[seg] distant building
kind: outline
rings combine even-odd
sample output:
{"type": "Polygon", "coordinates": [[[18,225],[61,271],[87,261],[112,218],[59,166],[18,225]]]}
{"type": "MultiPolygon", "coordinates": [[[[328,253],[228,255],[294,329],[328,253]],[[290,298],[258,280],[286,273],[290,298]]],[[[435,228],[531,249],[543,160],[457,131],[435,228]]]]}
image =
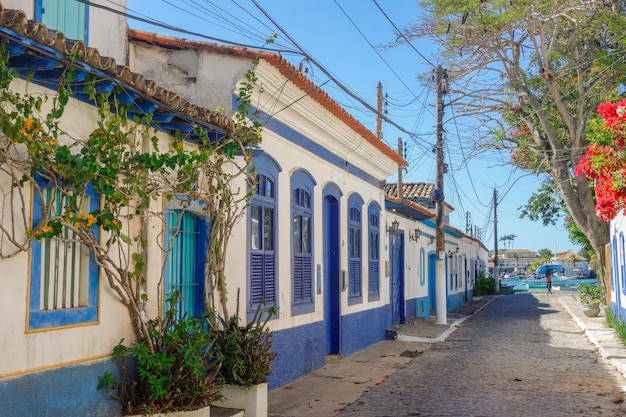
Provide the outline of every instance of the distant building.
{"type": "MultiPolygon", "coordinates": [[[[505,275],[525,275],[533,272],[533,268],[532,265],[541,261],[537,253],[533,251],[524,249],[511,249],[498,252],[498,264],[499,276],[502,277],[505,275]]],[[[494,253],[490,251],[488,272],[493,275],[494,257],[494,253]]]]}
{"type": "Polygon", "coordinates": [[[565,251],[561,252],[557,252],[556,256],[552,259],[557,263],[563,266],[564,270],[563,274],[566,276],[587,276],[589,272],[589,263],[587,259],[570,251],[565,251]]]}

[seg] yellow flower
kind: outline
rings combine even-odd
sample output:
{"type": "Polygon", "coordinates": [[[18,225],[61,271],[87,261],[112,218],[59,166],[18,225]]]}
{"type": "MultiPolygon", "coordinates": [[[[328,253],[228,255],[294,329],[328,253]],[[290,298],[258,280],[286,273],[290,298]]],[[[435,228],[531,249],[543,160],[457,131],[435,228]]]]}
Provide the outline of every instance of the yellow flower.
{"type": "Polygon", "coordinates": [[[83,219],[84,219],[86,215],[85,214],[84,212],[80,212],[78,215],[78,218],[83,219]]]}
{"type": "Polygon", "coordinates": [[[31,129],[33,127],[35,120],[31,118],[27,118],[24,123],[24,127],[27,129],[31,129]]]}
{"type": "Polygon", "coordinates": [[[48,233],[53,231],[53,228],[51,226],[47,225],[44,225],[42,229],[44,233],[48,233]]]}
{"type": "Polygon", "coordinates": [[[92,226],[97,220],[95,216],[94,216],[90,213],[87,218],[87,224],[88,226],[92,226]]]}

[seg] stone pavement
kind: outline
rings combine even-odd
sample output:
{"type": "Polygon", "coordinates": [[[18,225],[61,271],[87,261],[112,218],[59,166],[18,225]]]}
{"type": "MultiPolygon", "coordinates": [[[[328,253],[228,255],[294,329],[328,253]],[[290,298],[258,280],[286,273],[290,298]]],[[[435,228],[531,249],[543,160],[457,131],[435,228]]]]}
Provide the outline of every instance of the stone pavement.
{"type": "Polygon", "coordinates": [[[487,297],[472,302],[448,314],[448,325],[437,325],[433,319],[415,320],[396,328],[397,340],[386,340],[318,370],[269,393],[269,415],[275,417],[338,416],[342,417],[389,416],[571,416],[624,416],[626,412],[622,387],[626,385],[626,347],[604,323],[604,318],[586,318],[579,303],[566,291],[552,296],[536,293],[525,293],[487,297]]]}

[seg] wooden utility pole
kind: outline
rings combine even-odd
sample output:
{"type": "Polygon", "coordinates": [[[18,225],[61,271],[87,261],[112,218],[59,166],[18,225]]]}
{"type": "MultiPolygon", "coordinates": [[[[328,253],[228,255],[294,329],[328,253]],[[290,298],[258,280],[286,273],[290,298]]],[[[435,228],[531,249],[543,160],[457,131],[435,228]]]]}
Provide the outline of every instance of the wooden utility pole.
{"type": "Polygon", "coordinates": [[[444,228],[445,224],[444,211],[444,179],[445,167],[443,149],[443,118],[444,112],[443,99],[443,95],[447,90],[445,85],[444,72],[442,66],[438,65],[436,69],[436,149],[436,181],[434,193],[434,198],[436,205],[436,312],[436,324],[447,324],[446,276],[445,275],[445,232],[444,228]]]}

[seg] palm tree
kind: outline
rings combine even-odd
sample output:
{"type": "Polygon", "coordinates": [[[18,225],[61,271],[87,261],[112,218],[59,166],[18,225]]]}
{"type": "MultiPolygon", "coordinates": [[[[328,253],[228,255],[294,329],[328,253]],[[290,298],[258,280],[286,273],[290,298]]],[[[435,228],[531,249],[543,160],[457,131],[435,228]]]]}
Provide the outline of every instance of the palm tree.
{"type": "Polygon", "coordinates": [[[513,256],[515,260],[515,271],[517,274],[518,270],[518,266],[520,257],[518,253],[515,253],[513,256]]]}
{"type": "Polygon", "coordinates": [[[545,249],[540,249],[537,253],[540,258],[544,263],[545,265],[549,264],[553,256],[553,252],[549,249],[547,248],[543,248],[545,249]]]}

